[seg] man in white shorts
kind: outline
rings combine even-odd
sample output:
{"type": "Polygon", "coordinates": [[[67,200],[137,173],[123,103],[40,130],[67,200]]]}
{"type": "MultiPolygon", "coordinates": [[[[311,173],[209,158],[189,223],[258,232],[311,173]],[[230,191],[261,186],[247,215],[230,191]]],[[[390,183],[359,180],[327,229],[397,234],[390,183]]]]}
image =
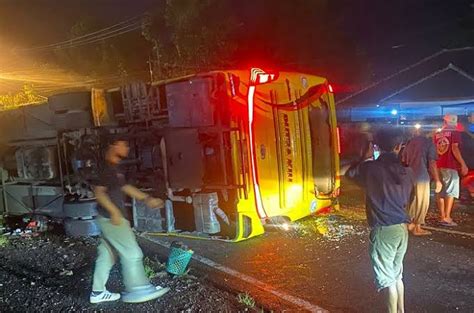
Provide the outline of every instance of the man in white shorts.
{"type": "Polygon", "coordinates": [[[442,190],[437,195],[437,204],[440,214],[440,225],[452,227],[457,225],[451,217],[451,213],[454,203],[454,199],[459,197],[460,180],[458,173],[458,168],[460,165],[460,171],[463,176],[468,173],[468,169],[464,160],[461,154],[459,146],[461,142],[461,138],[460,133],[456,130],[457,122],[457,116],[448,114],[444,118],[444,125],[442,130],[434,135],[434,142],[436,146],[438,155],[437,165],[439,169],[442,183],[442,190]]]}

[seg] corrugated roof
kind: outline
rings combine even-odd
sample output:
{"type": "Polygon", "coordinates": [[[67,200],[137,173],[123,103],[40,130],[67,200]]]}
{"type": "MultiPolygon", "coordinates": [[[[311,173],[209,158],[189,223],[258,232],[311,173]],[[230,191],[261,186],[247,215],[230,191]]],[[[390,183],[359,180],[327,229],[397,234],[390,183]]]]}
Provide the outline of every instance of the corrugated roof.
{"type": "Polygon", "coordinates": [[[456,49],[442,50],[419,61],[379,81],[375,82],[360,90],[338,101],[338,105],[343,107],[360,106],[382,104],[388,101],[414,101],[430,99],[454,99],[459,98],[474,97],[474,47],[465,47],[456,49]]]}

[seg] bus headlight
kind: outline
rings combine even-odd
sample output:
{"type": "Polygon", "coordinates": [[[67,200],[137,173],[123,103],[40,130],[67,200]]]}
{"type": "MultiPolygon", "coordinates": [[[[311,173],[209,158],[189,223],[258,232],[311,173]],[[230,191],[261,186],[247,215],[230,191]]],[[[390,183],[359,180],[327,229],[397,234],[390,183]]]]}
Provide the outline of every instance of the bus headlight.
{"type": "Polygon", "coordinates": [[[311,202],[310,208],[310,212],[313,213],[315,213],[317,209],[317,199],[313,199],[311,202]]]}

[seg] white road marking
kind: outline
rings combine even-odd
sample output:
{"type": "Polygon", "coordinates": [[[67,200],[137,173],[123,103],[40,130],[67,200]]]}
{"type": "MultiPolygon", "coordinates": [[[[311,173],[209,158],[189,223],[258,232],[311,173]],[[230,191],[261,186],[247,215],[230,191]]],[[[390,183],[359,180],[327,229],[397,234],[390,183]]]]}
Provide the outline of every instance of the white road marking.
{"type": "MultiPolygon", "coordinates": [[[[329,311],[307,301],[297,297],[293,296],[281,291],[275,289],[271,286],[252,277],[220,264],[213,261],[207,258],[200,256],[194,253],[192,258],[201,263],[251,284],[255,286],[260,289],[272,294],[284,300],[310,312],[319,313],[328,313],[329,311]]],[[[162,241],[156,238],[144,235],[142,237],[152,242],[160,245],[167,248],[170,248],[170,243],[162,241]]]]}
{"type": "Polygon", "coordinates": [[[434,227],[428,226],[423,226],[422,228],[424,229],[436,231],[442,232],[459,235],[464,236],[466,236],[474,238],[474,233],[463,232],[449,229],[443,228],[434,227]]]}

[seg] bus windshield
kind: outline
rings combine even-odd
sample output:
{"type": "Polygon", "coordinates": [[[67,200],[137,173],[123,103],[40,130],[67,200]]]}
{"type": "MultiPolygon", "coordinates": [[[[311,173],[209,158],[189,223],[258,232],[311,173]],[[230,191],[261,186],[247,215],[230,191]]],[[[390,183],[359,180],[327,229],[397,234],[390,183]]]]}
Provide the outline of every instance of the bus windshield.
{"type": "Polygon", "coordinates": [[[323,94],[320,98],[310,104],[308,111],[311,139],[312,169],[315,192],[317,196],[320,193],[327,194],[332,192],[334,187],[333,156],[334,151],[333,146],[334,145],[331,127],[331,112],[328,101],[327,94],[323,94]]]}

